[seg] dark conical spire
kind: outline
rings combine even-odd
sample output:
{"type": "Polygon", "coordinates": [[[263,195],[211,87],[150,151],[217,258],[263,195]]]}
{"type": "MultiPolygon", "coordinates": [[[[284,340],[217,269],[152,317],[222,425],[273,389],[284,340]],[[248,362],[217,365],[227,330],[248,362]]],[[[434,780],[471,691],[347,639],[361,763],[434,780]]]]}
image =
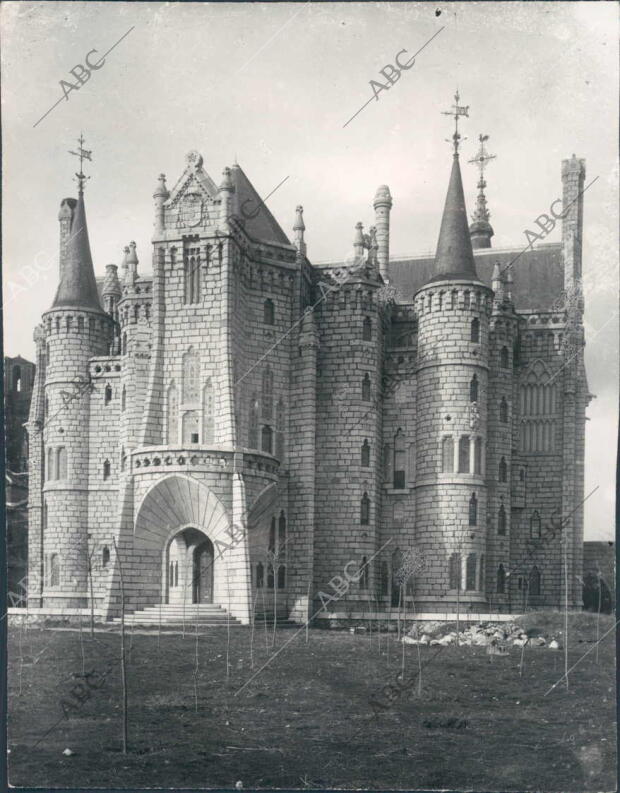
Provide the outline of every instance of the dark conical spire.
{"type": "Polygon", "coordinates": [[[453,157],[453,162],[449,185],[445,203],[435,258],[433,280],[456,278],[467,278],[479,280],[476,272],[469,229],[458,155],[456,152],[453,157]]]}
{"type": "Polygon", "coordinates": [[[89,242],[82,185],[80,185],[78,199],[73,214],[70,233],[66,245],[66,257],[61,278],[53,304],[52,308],[74,307],[102,311],[98,294],[89,242]]]}

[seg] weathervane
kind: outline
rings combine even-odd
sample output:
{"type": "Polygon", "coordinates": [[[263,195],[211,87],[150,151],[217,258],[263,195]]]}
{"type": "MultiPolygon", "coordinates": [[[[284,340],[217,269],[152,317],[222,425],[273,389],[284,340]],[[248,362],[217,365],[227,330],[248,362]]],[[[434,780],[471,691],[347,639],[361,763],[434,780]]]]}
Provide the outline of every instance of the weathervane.
{"type": "Polygon", "coordinates": [[[457,88],[457,90],[454,97],[455,103],[450,111],[442,111],[442,114],[452,116],[455,121],[455,131],[451,139],[446,139],[447,142],[452,142],[455,156],[457,156],[460,141],[466,139],[459,134],[458,127],[459,116],[468,117],[469,106],[460,106],[459,104],[460,96],[457,88]]]}
{"type": "Polygon", "coordinates": [[[484,190],[487,186],[484,176],[484,170],[489,161],[496,158],[496,155],[491,155],[486,151],[485,142],[489,139],[489,135],[479,134],[480,147],[475,157],[468,161],[470,164],[476,164],[480,172],[480,176],[477,185],[479,191],[476,211],[473,217],[474,220],[481,219],[488,221],[490,216],[486,204],[486,199],[484,194],[484,190]]]}
{"type": "Polygon", "coordinates": [[[74,175],[77,177],[79,193],[82,193],[83,191],[85,181],[90,178],[83,173],[83,160],[92,161],[92,150],[87,150],[83,148],[84,139],[82,132],[78,141],[78,151],[69,151],[70,154],[79,157],[80,163],[80,171],[74,175]]]}

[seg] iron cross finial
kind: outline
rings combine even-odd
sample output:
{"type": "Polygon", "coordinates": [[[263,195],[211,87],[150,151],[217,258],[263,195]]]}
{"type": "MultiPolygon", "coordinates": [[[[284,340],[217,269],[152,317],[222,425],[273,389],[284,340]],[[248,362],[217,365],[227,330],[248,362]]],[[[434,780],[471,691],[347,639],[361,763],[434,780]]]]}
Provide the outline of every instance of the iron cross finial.
{"type": "Polygon", "coordinates": [[[71,155],[79,157],[80,163],[80,170],[75,175],[77,179],[79,192],[82,193],[83,191],[85,181],[90,178],[83,173],[83,161],[85,160],[92,161],[92,150],[85,150],[83,146],[85,140],[81,131],[78,141],[78,151],[68,151],[71,155]]]}
{"type": "Polygon", "coordinates": [[[489,139],[489,135],[480,134],[479,137],[480,146],[476,156],[468,161],[470,163],[476,164],[480,172],[480,180],[483,181],[483,173],[486,166],[489,161],[496,158],[496,155],[490,155],[487,151],[485,145],[486,141],[489,139]]]}
{"type": "Polygon", "coordinates": [[[459,134],[458,127],[459,116],[468,117],[469,106],[459,106],[460,96],[457,88],[454,98],[455,102],[450,111],[442,111],[443,116],[444,115],[452,116],[455,121],[455,131],[451,139],[446,139],[447,142],[452,142],[455,156],[457,156],[460,143],[460,141],[466,139],[459,134]]]}

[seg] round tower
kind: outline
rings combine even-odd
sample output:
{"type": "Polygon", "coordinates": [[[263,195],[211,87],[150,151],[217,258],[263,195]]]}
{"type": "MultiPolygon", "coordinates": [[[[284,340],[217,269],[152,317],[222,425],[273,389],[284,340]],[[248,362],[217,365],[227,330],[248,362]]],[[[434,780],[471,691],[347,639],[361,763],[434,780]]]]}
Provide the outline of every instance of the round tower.
{"type": "Polygon", "coordinates": [[[456,146],[436,253],[433,276],[414,296],[418,324],[416,435],[416,543],[425,558],[425,570],[417,577],[416,604],[427,610],[452,611],[460,600],[471,610],[484,603],[484,573],[486,546],[486,516],[487,494],[485,475],[486,457],[489,338],[492,292],[477,277],[469,233],[457,150],[456,146]]]}
{"type": "Polygon", "coordinates": [[[107,354],[113,335],[113,319],[105,313],[100,305],[89,244],[82,187],[81,183],[78,200],[65,199],[61,207],[61,279],[52,307],[43,316],[43,324],[46,360],[44,395],[43,457],[44,467],[42,533],[42,550],[44,575],[43,607],[83,607],[87,601],[88,531],[88,496],[90,392],[88,362],[91,357],[107,354]],[[68,209],[72,214],[66,229],[68,209]]]}
{"type": "Polygon", "coordinates": [[[388,185],[380,185],[376,192],[373,204],[375,211],[375,221],[376,235],[378,247],[377,254],[377,259],[379,263],[379,271],[384,281],[388,281],[389,251],[390,213],[392,206],[392,199],[388,185]]]}

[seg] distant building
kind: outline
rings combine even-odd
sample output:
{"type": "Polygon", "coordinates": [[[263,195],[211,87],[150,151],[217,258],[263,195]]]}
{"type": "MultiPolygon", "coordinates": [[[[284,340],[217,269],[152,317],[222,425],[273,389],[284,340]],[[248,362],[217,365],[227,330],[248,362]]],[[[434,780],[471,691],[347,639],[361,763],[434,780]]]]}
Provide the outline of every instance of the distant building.
{"type": "Polygon", "coordinates": [[[19,583],[26,576],[27,570],[28,535],[28,514],[27,510],[28,494],[28,438],[25,426],[28,418],[35,374],[35,365],[20,356],[13,358],[4,356],[5,443],[6,465],[5,481],[6,488],[8,590],[17,594],[25,593],[24,583],[20,589],[19,583]]]}
{"type": "MultiPolygon", "coordinates": [[[[63,199],[60,211],[60,284],[36,331],[37,376],[30,418],[30,566],[45,573],[30,589],[32,606],[85,606],[89,599],[89,558],[97,608],[118,615],[120,569],[113,545],[118,546],[130,611],[160,604],[217,603],[246,623],[255,602],[278,603],[291,619],[304,620],[332,595],[331,610],[365,612],[377,602],[384,610],[397,605],[409,550],[421,565],[406,587],[407,609],[452,612],[458,600],[471,611],[559,605],[564,602],[563,533],[567,542],[569,604],[581,607],[585,411],[590,397],[584,372],[581,279],[584,161],[573,157],[562,162],[562,242],[526,248],[527,240],[505,250],[491,249],[492,230],[482,187],[471,229],[468,225],[456,139],[436,256],[407,259],[389,258],[390,189],[381,185],[373,201],[375,226],[366,235],[357,224],[350,260],[314,266],[308,258],[302,207],[297,207],[292,243],[260,199],[239,164],[225,169],[219,188],[204,169],[202,155],[191,151],[172,191],[161,175],[154,191],[153,275],[140,274],[135,243],[126,248],[120,275],[111,264],[98,291],[90,252],[82,180],[77,199],[63,199]]],[[[532,195],[532,206],[544,211],[550,198],[532,195]]]]}

